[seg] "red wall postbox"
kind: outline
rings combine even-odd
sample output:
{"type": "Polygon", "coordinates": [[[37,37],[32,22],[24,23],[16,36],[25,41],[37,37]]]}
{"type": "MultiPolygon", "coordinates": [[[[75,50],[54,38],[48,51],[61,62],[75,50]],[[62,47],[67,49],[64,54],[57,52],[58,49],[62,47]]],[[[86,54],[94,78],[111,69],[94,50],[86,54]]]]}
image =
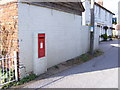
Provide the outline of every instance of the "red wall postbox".
{"type": "Polygon", "coordinates": [[[38,58],[44,57],[45,55],[45,34],[38,34],[38,58]]]}

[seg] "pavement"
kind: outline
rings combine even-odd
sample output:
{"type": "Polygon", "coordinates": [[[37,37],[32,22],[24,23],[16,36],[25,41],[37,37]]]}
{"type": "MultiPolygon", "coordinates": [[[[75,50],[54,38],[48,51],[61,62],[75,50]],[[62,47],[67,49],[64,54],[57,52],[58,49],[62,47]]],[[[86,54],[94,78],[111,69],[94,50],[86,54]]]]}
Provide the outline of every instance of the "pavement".
{"type": "Polygon", "coordinates": [[[24,88],[118,88],[118,50],[119,46],[118,44],[118,40],[112,40],[114,41],[102,42],[100,44],[100,50],[101,48],[104,52],[104,55],[94,58],[94,59],[82,64],[72,68],[64,71],[60,73],[45,79],[41,80],[39,80],[23,87],[24,88]]]}

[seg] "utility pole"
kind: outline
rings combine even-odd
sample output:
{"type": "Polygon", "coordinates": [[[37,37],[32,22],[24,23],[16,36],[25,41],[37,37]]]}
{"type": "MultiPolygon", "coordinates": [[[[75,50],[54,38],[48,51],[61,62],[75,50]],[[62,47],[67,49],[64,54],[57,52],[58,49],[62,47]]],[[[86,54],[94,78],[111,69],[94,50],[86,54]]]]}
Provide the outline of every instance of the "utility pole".
{"type": "Polygon", "coordinates": [[[95,31],[94,22],[94,1],[96,0],[91,0],[91,21],[90,34],[90,54],[93,55],[94,53],[94,29],[95,31]]]}

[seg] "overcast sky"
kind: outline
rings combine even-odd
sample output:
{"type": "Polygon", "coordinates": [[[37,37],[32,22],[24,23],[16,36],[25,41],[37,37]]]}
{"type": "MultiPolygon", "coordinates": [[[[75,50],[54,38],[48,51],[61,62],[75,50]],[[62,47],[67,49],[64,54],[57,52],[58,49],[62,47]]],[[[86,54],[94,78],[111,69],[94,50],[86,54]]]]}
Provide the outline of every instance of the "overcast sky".
{"type": "MultiPolygon", "coordinates": [[[[103,6],[107,8],[107,9],[112,11],[112,12],[116,14],[117,17],[118,15],[118,1],[120,1],[120,0],[103,0],[103,6]]],[[[99,0],[95,0],[97,1],[99,0]]]]}

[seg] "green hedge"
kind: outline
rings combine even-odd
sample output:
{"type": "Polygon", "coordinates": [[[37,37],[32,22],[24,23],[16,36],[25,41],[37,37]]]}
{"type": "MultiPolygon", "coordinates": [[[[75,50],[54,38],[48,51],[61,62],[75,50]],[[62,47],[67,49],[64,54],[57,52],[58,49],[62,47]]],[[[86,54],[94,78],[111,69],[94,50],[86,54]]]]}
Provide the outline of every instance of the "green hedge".
{"type": "Polygon", "coordinates": [[[100,36],[105,40],[103,41],[107,41],[108,37],[107,34],[104,34],[100,36]]]}

